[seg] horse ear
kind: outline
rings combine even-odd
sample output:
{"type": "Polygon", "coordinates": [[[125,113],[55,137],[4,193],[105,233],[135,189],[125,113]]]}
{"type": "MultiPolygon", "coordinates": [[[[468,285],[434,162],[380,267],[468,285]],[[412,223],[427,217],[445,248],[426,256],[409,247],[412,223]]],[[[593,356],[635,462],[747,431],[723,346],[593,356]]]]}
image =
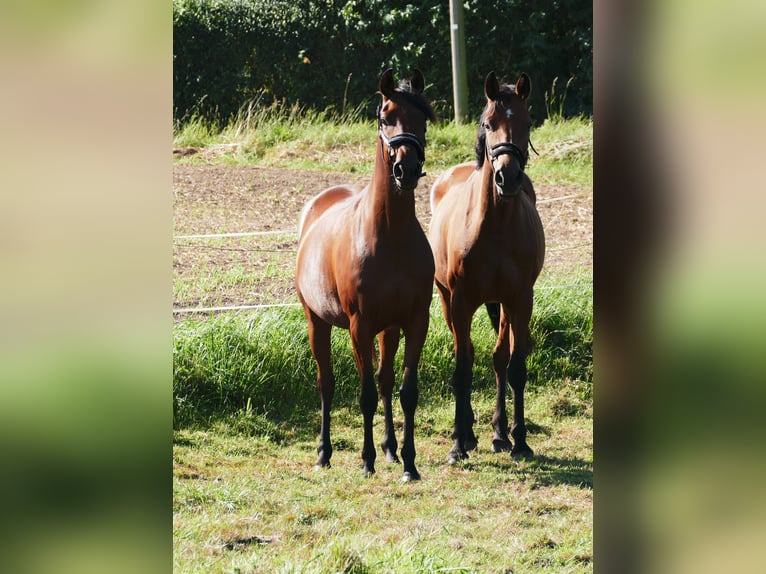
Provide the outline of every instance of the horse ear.
{"type": "Polygon", "coordinates": [[[523,99],[527,99],[531,92],[531,81],[526,73],[522,73],[518,79],[515,86],[516,93],[523,99]]]}
{"type": "Polygon", "coordinates": [[[496,76],[494,72],[490,72],[486,77],[484,85],[484,92],[487,99],[493,101],[497,99],[499,95],[499,83],[496,76]]]}
{"type": "Polygon", "coordinates": [[[379,92],[389,99],[395,90],[395,84],[393,74],[393,70],[390,68],[383,72],[380,79],[379,92]]]}
{"type": "Polygon", "coordinates": [[[410,84],[413,90],[417,93],[422,93],[425,87],[425,83],[423,74],[419,69],[415,68],[413,71],[413,74],[410,80],[410,84]]]}

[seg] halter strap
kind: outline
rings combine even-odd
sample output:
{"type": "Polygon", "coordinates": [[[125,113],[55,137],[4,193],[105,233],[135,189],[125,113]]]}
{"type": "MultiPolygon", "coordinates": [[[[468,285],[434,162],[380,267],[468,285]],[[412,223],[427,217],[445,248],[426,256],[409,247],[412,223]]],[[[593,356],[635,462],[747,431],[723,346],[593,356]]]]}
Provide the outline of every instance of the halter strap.
{"type": "Polygon", "coordinates": [[[423,164],[425,160],[425,156],[424,145],[416,135],[408,132],[401,133],[389,138],[385,135],[380,117],[381,106],[379,104],[376,110],[376,114],[380,139],[389,147],[389,150],[405,145],[409,144],[415,147],[420,163],[423,164]]]}
{"type": "Polygon", "coordinates": [[[514,155],[520,164],[521,171],[524,171],[527,161],[527,157],[525,156],[520,148],[511,142],[505,142],[493,146],[488,152],[490,157],[493,161],[502,155],[514,155]]]}
{"type": "Polygon", "coordinates": [[[394,149],[403,145],[409,144],[415,147],[420,163],[424,163],[425,157],[424,148],[418,137],[411,133],[405,132],[394,136],[390,138],[386,137],[381,127],[379,130],[379,134],[384,143],[391,149],[394,149]]]}

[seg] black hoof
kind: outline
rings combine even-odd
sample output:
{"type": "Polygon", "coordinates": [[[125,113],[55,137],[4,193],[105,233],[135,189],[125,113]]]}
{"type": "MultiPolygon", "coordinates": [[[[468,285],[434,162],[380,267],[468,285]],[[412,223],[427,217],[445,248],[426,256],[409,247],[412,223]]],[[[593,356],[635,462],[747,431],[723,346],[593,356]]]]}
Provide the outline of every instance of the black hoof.
{"type": "Polygon", "coordinates": [[[380,444],[381,452],[385,455],[387,462],[392,462],[399,463],[400,461],[396,453],[398,445],[394,442],[391,444],[384,441],[384,442],[380,444]]]}
{"type": "Polygon", "coordinates": [[[517,444],[512,448],[511,453],[512,457],[517,458],[530,459],[534,457],[534,454],[532,450],[528,445],[524,443],[520,444],[517,440],[517,444]]]}
{"type": "Polygon", "coordinates": [[[463,452],[452,450],[448,456],[447,461],[449,465],[454,465],[469,458],[468,452],[463,452]]]}
{"type": "Polygon", "coordinates": [[[493,439],[492,444],[492,449],[494,453],[507,452],[512,452],[513,446],[509,440],[505,439],[493,439]]]}
{"type": "Polygon", "coordinates": [[[408,482],[421,480],[420,475],[416,469],[412,471],[405,471],[402,477],[402,481],[406,483],[408,482]]]}
{"type": "Polygon", "coordinates": [[[375,470],[373,466],[372,468],[365,467],[363,470],[363,476],[365,479],[370,478],[375,474],[375,470]]]}
{"type": "Polygon", "coordinates": [[[392,463],[400,463],[400,460],[397,455],[395,451],[394,451],[383,449],[386,459],[387,462],[392,463]]]}
{"type": "Polygon", "coordinates": [[[315,471],[318,471],[323,469],[327,469],[331,468],[331,465],[329,461],[319,461],[313,467],[315,471]]]}

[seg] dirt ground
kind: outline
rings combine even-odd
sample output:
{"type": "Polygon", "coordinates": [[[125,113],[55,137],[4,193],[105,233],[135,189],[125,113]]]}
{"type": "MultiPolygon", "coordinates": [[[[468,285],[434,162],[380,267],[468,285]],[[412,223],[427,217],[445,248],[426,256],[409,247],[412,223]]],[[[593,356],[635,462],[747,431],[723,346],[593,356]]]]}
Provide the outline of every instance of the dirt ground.
{"type": "MultiPolygon", "coordinates": [[[[207,165],[176,163],[174,167],[174,308],[297,302],[292,281],[297,239],[295,234],[300,211],[307,200],[329,186],[345,183],[366,183],[369,177],[346,173],[319,172],[231,165],[207,165]],[[279,231],[286,233],[224,238],[189,238],[188,235],[279,231]]],[[[592,229],[593,213],[592,190],[574,187],[536,184],[539,211],[546,234],[546,258],[543,276],[566,277],[579,270],[590,270],[592,266],[592,229]]],[[[428,192],[438,173],[428,174],[416,189],[416,211],[423,228],[427,230],[430,220],[428,192]]]]}

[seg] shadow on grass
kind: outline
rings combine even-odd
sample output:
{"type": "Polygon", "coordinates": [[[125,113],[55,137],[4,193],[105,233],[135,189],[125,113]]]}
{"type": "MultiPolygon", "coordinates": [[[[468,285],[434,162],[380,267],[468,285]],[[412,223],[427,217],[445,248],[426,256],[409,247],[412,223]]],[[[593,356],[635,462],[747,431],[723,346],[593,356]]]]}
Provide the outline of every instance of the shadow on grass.
{"type": "Polygon", "coordinates": [[[564,484],[590,490],[593,490],[593,476],[592,463],[581,459],[573,458],[564,458],[537,456],[530,463],[530,468],[525,472],[532,481],[533,487],[540,486],[547,486],[564,484]]]}
{"type": "Polygon", "coordinates": [[[457,464],[460,469],[472,472],[484,472],[489,471],[502,474],[529,483],[532,489],[549,486],[566,485],[588,490],[593,490],[593,476],[592,463],[581,459],[550,457],[537,455],[530,459],[517,459],[512,457],[507,453],[494,453],[480,458],[470,458],[457,464]]]}

